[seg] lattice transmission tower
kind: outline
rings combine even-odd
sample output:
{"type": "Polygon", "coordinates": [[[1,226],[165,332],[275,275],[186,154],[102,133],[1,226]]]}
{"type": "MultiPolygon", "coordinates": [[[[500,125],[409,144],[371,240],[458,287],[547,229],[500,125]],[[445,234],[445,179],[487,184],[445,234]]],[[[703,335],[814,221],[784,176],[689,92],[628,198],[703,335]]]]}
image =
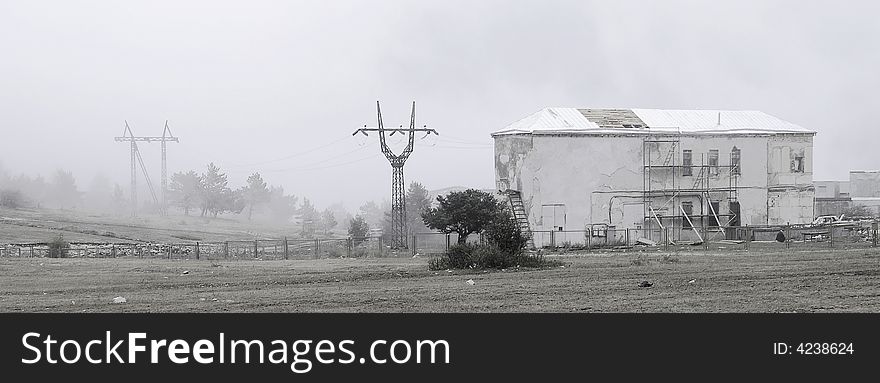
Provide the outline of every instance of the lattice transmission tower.
{"type": "Polygon", "coordinates": [[[385,129],[383,123],[379,103],[377,100],[378,127],[369,127],[365,126],[355,131],[352,135],[359,133],[366,135],[371,131],[378,131],[381,150],[392,166],[392,210],[391,214],[392,242],[391,246],[395,249],[404,249],[408,247],[407,237],[408,233],[406,219],[405,192],[405,186],[403,169],[406,161],[413,150],[415,132],[426,132],[426,136],[432,133],[438,135],[436,130],[425,127],[415,128],[415,102],[413,102],[410,124],[409,128],[396,128],[385,129]],[[407,145],[401,154],[395,155],[388,146],[386,142],[386,132],[390,132],[389,136],[396,134],[409,134],[407,145]]]}
{"type": "Polygon", "coordinates": [[[173,136],[166,120],[162,136],[158,137],[145,136],[139,137],[134,135],[129,125],[126,120],[123,136],[113,138],[118,142],[130,142],[131,192],[131,216],[137,216],[137,169],[139,164],[154,202],[159,208],[162,214],[167,214],[167,171],[166,148],[166,142],[179,142],[177,137],[173,136]],[[137,142],[152,142],[157,141],[161,142],[161,201],[157,196],[137,145],[137,142]]]}

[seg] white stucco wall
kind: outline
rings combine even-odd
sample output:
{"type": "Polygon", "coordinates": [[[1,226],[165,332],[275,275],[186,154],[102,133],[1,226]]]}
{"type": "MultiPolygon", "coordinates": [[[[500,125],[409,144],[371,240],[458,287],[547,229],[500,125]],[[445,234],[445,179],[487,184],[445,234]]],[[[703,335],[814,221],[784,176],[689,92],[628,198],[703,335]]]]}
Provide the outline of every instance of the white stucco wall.
{"type": "MultiPolygon", "coordinates": [[[[521,191],[533,230],[551,230],[560,226],[559,209],[564,209],[564,230],[583,230],[589,223],[607,223],[620,227],[633,228],[643,223],[644,209],[642,199],[644,184],[643,136],[631,135],[540,135],[523,134],[495,136],[496,187],[500,190],[511,189],[521,191]],[[555,217],[553,222],[546,222],[548,217],[555,217]]],[[[724,188],[730,187],[728,175],[731,151],[735,145],[741,152],[741,174],[737,179],[738,200],[741,207],[741,223],[752,225],[789,222],[796,223],[811,222],[813,206],[812,167],[812,137],[808,135],[773,136],[769,135],[693,135],[680,137],[680,146],[676,149],[675,162],[681,164],[681,150],[688,149],[693,152],[693,176],[684,176],[677,170],[676,184],[689,189],[698,175],[701,161],[707,161],[709,150],[719,151],[719,174],[709,178],[709,187],[724,188]],[[804,155],[804,173],[791,173],[791,162],[793,155],[804,155]],[[773,199],[773,206],[769,205],[768,197],[773,199]]],[[[653,169],[651,189],[671,188],[671,170],[653,169]]],[[[712,200],[720,202],[718,214],[728,214],[728,192],[710,192],[712,200]]],[[[670,148],[664,143],[651,152],[653,164],[662,164],[670,148]]],[[[685,196],[682,200],[693,199],[695,215],[707,210],[698,197],[685,196]]],[[[678,215],[677,207],[670,204],[667,212],[658,214],[678,215]]],[[[668,197],[657,197],[651,205],[662,206],[668,197]]]]}

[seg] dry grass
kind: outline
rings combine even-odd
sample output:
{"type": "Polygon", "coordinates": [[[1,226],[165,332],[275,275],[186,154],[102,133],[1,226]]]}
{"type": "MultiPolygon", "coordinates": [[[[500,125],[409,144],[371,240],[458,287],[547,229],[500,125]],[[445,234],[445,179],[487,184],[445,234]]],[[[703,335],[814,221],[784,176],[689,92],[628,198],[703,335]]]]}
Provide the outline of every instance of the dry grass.
{"type": "Polygon", "coordinates": [[[427,258],[377,259],[343,259],[288,261],[176,261],[145,259],[0,259],[0,279],[4,284],[0,297],[0,311],[59,312],[289,312],[294,311],[375,312],[880,312],[880,250],[868,250],[717,254],[691,253],[674,255],[676,263],[662,260],[670,254],[657,253],[646,256],[644,265],[633,266],[634,254],[576,255],[555,257],[566,265],[546,270],[512,270],[489,272],[427,271],[427,258]],[[126,304],[110,304],[116,295],[128,298],[126,304]],[[654,283],[652,288],[636,287],[643,279],[654,283]],[[474,286],[464,282],[473,278],[474,286]]]}
{"type": "Polygon", "coordinates": [[[266,224],[257,222],[244,222],[234,219],[220,218],[212,219],[178,215],[168,216],[146,215],[135,218],[124,216],[73,211],[66,211],[45,209],[37,210],[22,210],[0,209],[0,243],[18,243],[45,242],[59,235],[72,242],[98,242],[113,243],[137,241],[172,243],[195,241],[203,241],[252,240],[256,238],[281,238],[285,236],[293,236],[300,228],[293,225],[266,224]]]}

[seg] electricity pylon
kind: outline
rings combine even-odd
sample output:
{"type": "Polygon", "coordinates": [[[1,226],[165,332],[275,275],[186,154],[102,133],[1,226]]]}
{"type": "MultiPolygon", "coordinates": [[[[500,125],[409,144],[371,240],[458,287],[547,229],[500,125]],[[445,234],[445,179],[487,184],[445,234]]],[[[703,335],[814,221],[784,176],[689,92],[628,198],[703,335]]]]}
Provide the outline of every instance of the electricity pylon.
{"type": "Polygon", "coordinates": [[[391,214],[392,240],[392,249],[407,249],[407,229],[405,199],[405,186],[403,170],[405,162],[413,151],[415,132],[426,132],[426,136],[431,133],[438,135],[435,129],[421,128],[415,128],[415,103],[413,101],[410,125],[408,129],[402,127],[398,129],[385,129],[383,123],[378,100],[377,103],[378,127],[374,128],[365,126],[355,131],[352,135],[359,133],[366,135],[371,131],[378,131],[381,151],[389,161],[392,167],[392,210],[391,214]],[[395,155],[387,145],[385,135],[389,131],[391,136],[397,133],[409,134],[407,145],[401,154],[395,155]]]}
{"type": "Polygon", "coordinates": [[[161,139],[161,208],[163,214],[167,214],[167,172],[166,149],[166,142],[171,141],[178,142],[177,138],[173,136],[166,119],[163,132],[161,139]]]}
{"type": "Polygon", "coordinates": [[[167,175],[166,168],[166,142],[170,141],[174,142],[178,142],[178,138],[174,137],[171,132],[166,119],[165,128],[161,137],[138,137],[134,136],[126,120],[123,137],[113,137],[116,142],[130,142],[131,153],[130,155],[131,177],[131,198],[132,216],[137,216],[137,164],[139,164],[144,176],[149,190],[154,201],[159,207],[162,214],[165,214],[167,210],[166,201],[167,175]],[[162,198],[161,203],[157,197],[148,173],[138,148],[137,142],[152,142],[160,140],[162,148],[161,158],[162,164],[161,194],[162,198]]]}

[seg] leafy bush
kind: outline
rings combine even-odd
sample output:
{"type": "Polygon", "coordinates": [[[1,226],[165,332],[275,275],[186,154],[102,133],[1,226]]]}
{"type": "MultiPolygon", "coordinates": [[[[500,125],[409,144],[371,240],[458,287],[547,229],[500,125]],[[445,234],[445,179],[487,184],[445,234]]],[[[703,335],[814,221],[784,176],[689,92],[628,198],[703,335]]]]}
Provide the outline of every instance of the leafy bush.
{"type": "Polygon", "coordinates": [[[64,240],[62,236],[58,236],[48,243],[48,257],[53,258],[63,258],[67,256],[67,251],[70,247],[68,242],[64,240]]]}
{"type": "Polygon", "coordinates": [[[456,244],[451,246],[445,255],[448,261],[448,268],[463,269],[471,267],[474,263],[472,256],[476,247],[478,246],[466,243],[461,244],[456,244]]]}
{"type": "Polygon", "coordinates": [[[472,254],[472,258],[475,264],[480,266],[482,268],[494,268],[498,269],[507,268],[513,266],[514,254],[506,253],[498,247],[494,245],[490,245],[486,246],[480,246],[476,248],[472,254]]]}
{"type": "Polygon", "coordinates": [[[443,270],[450,269],[448,258],[444,254],[443,256],[433,257],[429,259],[428,266],[429,270],[443,270]]]}
{"type": "Polygon", "coordinates": [[[493,220],[487,226],[484,234],[489,244],[496,246],[502,252],[513,255],[521,253],[528,241],[527,237],[521,230],[519,226],[507,209],[500,209],[493,220]]]}
{"type": "Polygon", "coordinates": [[[517,267],[538,268],[558,266],[562,265],[561,261],[545,259],[542,255],[532,255],[521,252],[514,253],[506,252],[496,245],[479,245],[463,244],[451,246],[448,252],[441,256],[430,259],[428,265],[430,270],[461,269],[475,268],[480,269],[501,269],[517,267]]]}

